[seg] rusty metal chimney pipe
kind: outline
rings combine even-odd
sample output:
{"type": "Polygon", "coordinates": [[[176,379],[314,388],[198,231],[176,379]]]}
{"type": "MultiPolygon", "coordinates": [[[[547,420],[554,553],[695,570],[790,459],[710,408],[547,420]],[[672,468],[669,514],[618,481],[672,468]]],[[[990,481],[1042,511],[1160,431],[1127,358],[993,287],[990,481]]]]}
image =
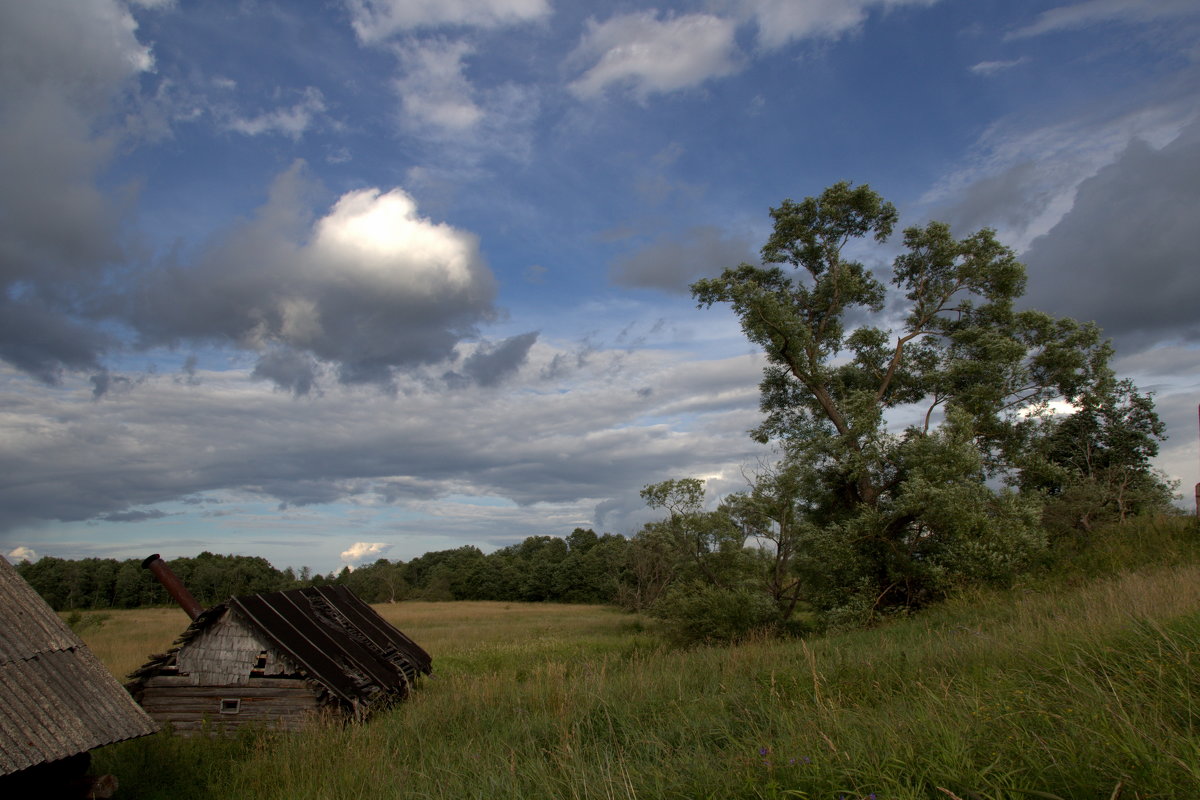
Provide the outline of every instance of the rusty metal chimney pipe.
{"type": "Polygon", "coordinates": [[[179,579],[161,558],[159,554],[154,554],[142,561],[142,567],[150,570],[172,598],[176,601],[192,620],[196,619],[204,610],[179,579]]]}

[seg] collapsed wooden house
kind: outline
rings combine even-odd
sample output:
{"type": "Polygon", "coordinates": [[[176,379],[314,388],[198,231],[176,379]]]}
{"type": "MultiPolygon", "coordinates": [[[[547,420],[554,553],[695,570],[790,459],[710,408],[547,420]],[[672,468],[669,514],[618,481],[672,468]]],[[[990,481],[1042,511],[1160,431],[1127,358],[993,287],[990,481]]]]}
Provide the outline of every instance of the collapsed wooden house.
{"type": "MultiPolygon", "coordinates": [[[[78,796],[110,797],[93,779],[85,778],[91,749],[154,733],[157,727],[88,648],[4,558],[0,557],[0,710],[0,794],[9,797],[42,796],[71,796],[68,787],[74,787],[78,796]]],[[[109,791],[116,786],[110,775],[106,777],[109,791]]]]}
{"type": "Polygon", "coordinates": [[[431,673],[431,656],[344,586],[332,585],[237,597],[203,611],[156,554],[144,562],[194,620],[168,652],[154,657],[131,675],[126,687],[154,720],[184,734],[252,724],[285,731],[302,728],[319,712],[333,712],[356,720],[406,697],[419,675],[431,673]]]}

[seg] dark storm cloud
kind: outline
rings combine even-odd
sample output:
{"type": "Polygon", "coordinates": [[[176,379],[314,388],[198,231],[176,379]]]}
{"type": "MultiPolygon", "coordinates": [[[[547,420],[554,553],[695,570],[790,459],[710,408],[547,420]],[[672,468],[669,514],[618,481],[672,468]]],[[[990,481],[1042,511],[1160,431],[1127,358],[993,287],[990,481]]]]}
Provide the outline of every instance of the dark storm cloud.
{"type": "Polygon", "coordinates": [[[77,316],[83,298],[104,276],[106,269],[124,259],[125,247],[121,240],[128,193],[104,193],[95,185],[112,156],[116,137],[105,125],[108,111],[136,74],[150,66],[150,54],[135,38],[135,26],[123,4],[102,0],[87,5],[67,0],[47,0],[41,3],[0,3],[0,190],[0,298],[0,358],[44,381],[55,381],[64,370],[93,369],[110,341],[77,316]]]}
{"type": "Polygon", "coordinates": [[[514,373],[526,362],[529,351],[538,338],[538,332],[530,332],[508,338],[498,343],[481,345],[463,363],[462,372],[465,376],[482,386],[495,386],[514,373]]]}
{"type": "Polygon", "coordinates": [[[985,177],[968,186],[953,206],[937,213],[934,217],[950,223],[958,235],[963,236],[984,227],[997,228],[1002,224],[1018,230],[1025,228],[1045,211],[1054,196],[1054,186],[1045,180],[1045,174],[1034,162],[1026,161],[1017,164],[996,175],[985,177]]]}
{"type": "Polygon", "coordinates": [[[300,507],[337,502],[366,488],[360,483],[350,482],[349,484],[341,481],[313,478],[297,480],[274,480],[258,485],[252,488],[280,501],[279,508],[283,510],[293,507],[300,507]]]}
{"type": "Polygon", "coordinates": [[[56,384],[65,370],[95,369],[99,367],[99,358],[109,341],[106,335],[78,323],[49,307],[37,297],[14,301],[0,296],[0,358],[43,382],[56,384]]]}
{"type": "Polygon", "coordinates": [[[157,509],[149,510],[136,510],[121,512],[112,512],[98,516],[97,519],[101,521],[118,523],[143,522],[160,519],[171,515],[157,509]]]}
{"type": "Polygon", "coordinates": [[[288,349],[282,348],[273,350],[260,357],[253,370],[252,377],[271,381],[279,388],[290,392],[297,396],[309,395],[315,385],[317,364],[311,356],[288,349]]]}
{"type": "Polygon", "coordinates": [[[1163,341],[1195,341],[1200,338],[1200,317],[1196,304],[1200,294],[1200,135],[1200,122],[1191,124],[1176,140],[1157,150],[1140,141],[1132,142],[1116,161],[1079,185],[1073,207],[1049,233],[1035,240],[1023,257],[1029,272],[1027,299],[1032,306],[1057,314],[1099,323],[1123,353],[1141,350],[1163,341]]]}
{"type": "Polygon", "coordinates": [[[125,376],[114,374],[105,368],[89,377],[89,382],[93,385],[92,395],[94,399],[98,400],[102,398],[115,388],[122,389],[127,389],[140,382],[141,378],[136,381],[125,376]]]}
{"type": "Polygon", "coordinates": [[[718,275],[724,268],[737,266],[741,262],[756,262],[752,246],[744,239],[730,235],[715,226],[698,226],[687,231],[683,238],[663,237],[646,247],[621,259],[613,265],[609,276],[615,284],[628,287],[658,289],[674,293],[687,294],[689,284],[700,278],[718,275]]]}

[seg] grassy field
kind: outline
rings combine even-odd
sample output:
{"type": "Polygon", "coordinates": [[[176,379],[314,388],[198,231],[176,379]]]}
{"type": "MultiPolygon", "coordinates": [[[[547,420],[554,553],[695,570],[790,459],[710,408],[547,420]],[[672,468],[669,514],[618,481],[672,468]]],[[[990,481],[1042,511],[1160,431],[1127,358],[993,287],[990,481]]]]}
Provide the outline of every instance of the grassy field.
{"type": "MultiPolygon", "coordinates": [[[[1007,593],[977,593],[875,629],[801,642],[756,642],[733,648],[667,649],[646,620],[601,607],[473,603],[407,603],[381,606],[379,610],[434,655],[435,672],[407,702],[364,725],[325,727],[291,737],[248,735],[224,742],[159,736],[106,748],[97,754],[97,767],[119,775],[122,798],[313,798],[823,798],[853,800],[1080,798],[1139,800],[1200,798],[1200,564],[1169,547],[1136,569],[1138,544],[1130,541],[1126,559],[1112,558],[1108,577],[1086,580],[1078,570],[1007,593]]],[[[165,646],[187,623],[181,611],[114,612],[102,624],[83,629],[87,641],[119,674],[165,646]]],[[[1195,529],[1183,526],[1169,535],[1194,540],[1195,529]]],[[[1146,540],[1141,552],[1164,546],[1146,540]]]]}

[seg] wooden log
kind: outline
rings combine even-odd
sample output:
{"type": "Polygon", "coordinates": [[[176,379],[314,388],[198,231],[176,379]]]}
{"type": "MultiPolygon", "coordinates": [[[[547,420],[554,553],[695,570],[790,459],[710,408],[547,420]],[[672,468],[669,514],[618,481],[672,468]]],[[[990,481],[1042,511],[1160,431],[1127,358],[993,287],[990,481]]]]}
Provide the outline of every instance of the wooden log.
{"type": "Polygon", "coordinates": [[[248,679],[245,683],[229,684],[212,684],[196,685],[190,676],[174,676],[160,675],[148,679],[142,684],[145,688],[170,687],[191,687],[197,689],[223,689],[230,693],[243,692],[249,689],[292,688],[308,690],[309,683],[305,679],[294,678],[257,677],[248,679]]]}

